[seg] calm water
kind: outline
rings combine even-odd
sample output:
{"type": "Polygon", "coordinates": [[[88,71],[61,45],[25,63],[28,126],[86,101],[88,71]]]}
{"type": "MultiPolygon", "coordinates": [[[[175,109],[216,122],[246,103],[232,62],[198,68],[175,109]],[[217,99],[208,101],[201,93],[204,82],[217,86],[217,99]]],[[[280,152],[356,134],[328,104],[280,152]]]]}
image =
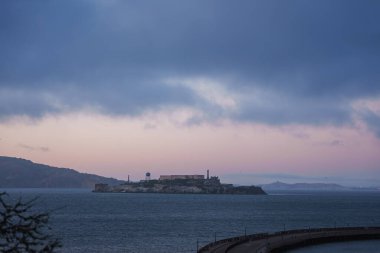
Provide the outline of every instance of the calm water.
{"type": "MultiPolygon", "coordinates": [[[[26,199],[36,196],[41,196],[35,209],[46,210],[55,210],[51,216],[51,224],[54,232],[62,241],[64,246],[61,252],[120,252],[143,253],[196,252],[197,240],[201,246],[213,240],[216,234],[217,239],[245,234],[245,228],[247,233],[272,232],[281,230],[314,227],[357,226],[380,226],[380,193],[362,193],[296,194],[260,196],[214,195],[189,195],[93,193],[89,191],[77,190],[13,190],[6,190],[14,197],[21,195],[26,199]]],[[[373,252],[380,247],[380,241],[363,242],[317,246],[292,252],[373,252]],[[346,245],[357,248],[353,251],[347,251],[346,245]]]]}

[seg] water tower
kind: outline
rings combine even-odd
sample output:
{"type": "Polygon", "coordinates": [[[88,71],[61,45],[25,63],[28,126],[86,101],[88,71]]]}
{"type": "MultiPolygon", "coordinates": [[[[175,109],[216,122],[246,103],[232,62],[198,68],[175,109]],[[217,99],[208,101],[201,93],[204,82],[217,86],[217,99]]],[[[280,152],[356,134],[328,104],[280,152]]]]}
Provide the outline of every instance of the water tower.
{"type": "Polygon", "coordinates": [[[146,181],[150,181],[151,177],[151,173],[150,172],[146,172],[145,182],[146,181]]]}

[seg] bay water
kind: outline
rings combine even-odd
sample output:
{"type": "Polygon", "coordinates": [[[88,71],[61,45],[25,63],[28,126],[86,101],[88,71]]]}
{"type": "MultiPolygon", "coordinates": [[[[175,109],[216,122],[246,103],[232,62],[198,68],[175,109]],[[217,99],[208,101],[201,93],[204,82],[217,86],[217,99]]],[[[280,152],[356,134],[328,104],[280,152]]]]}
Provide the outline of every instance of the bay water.
{"type": "MultiPolygon", "coordinates": [[[[50,222],[53,234],[60,238],[63,245],[61,252],[117,252],[142,253],[196,252],[197,248],[215,240],[246,234],[281,231],[283,230],[322,227],[367,226],[380,226],[380,192],[298,193],[259,195],[218,195],[119,193],[94,193],[89,190],[67,189],[3,189],[13,198],[21,197],[25,200],[40,196],[33,208],[37,211],[51,211],[50,222]]],[[[322,245],[299,249],[291,252],[347,252],[347,245],[356,252],[377,252],[373,249],[380,249],[380,241],[356,242],[322,245]]]]}

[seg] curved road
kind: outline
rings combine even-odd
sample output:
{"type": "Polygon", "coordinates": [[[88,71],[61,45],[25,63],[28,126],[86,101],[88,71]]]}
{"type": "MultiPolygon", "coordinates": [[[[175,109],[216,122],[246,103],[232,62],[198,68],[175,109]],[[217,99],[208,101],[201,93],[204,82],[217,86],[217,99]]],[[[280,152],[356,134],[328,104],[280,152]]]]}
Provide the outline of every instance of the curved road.
{"type": "Polygon", "coordinates": [[[380,239],[380,227],[343,227],[341,228],[324,228],[312,229],[292,230],[270,234],[255,234],[244,236],[229,238],[214,242],[207,245],[198,250],[198,253],[262,253],[281,252],[287,249],[321,243],[340,241],[345,241],[369,239],[380,239]]]}

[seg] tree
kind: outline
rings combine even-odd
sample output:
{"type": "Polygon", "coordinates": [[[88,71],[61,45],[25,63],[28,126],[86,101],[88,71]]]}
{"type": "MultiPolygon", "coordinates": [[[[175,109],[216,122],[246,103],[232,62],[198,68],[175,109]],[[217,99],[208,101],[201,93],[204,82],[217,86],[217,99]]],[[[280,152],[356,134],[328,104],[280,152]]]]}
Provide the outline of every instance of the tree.
{"type": "Polygon", "coordinates": [[[55,238],[48,233],[50,228],[48,224],[50,214],[47,212],[36,212],[32,210],[32,208],[37,198],[25,202],[20,199],[12,202],[4,192],[0,192],[0,252],[9,253],[27,252],[36,253],[46,253],[54,252],[56,249],[61,247],[59,240],[55,238]]]}

